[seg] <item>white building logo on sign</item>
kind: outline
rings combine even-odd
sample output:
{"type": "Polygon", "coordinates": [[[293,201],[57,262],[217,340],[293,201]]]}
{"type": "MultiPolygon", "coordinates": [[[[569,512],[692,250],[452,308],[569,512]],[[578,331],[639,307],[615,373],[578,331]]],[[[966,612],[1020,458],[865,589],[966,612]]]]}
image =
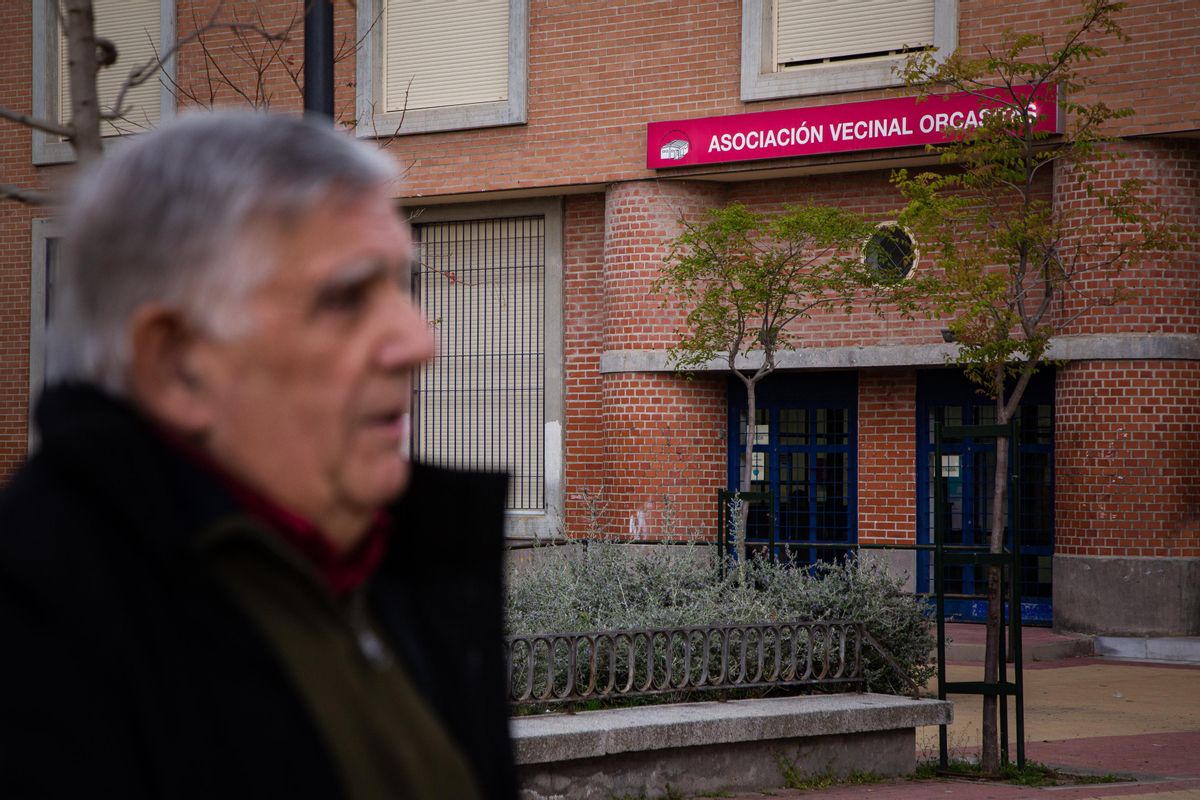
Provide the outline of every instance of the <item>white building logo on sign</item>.
{"type": "Polygon", "coordinates": [[[671,132],[664,138],[668,139],[661,145],[660,152],[660,158],[664,160],[681,160],[688,154],[690,146],[689,140],[683,132],[676,130],[671,132]]]}

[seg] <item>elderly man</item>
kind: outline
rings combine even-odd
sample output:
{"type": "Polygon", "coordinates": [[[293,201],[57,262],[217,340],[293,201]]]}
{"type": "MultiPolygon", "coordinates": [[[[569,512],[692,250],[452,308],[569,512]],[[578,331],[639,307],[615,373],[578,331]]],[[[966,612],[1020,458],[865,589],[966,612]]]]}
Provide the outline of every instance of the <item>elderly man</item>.
{"type": "Polygon", "coordinates": [[[431,333],[408,295],[410,236],[389,195],[396,173],[389,157],[315,122],[243,113],[193,115],[121,148],[80,182],[69,210],[54,291],[47,387],[36,413],[42,446],[0,496],[0,797],[472,798],[514,795],[502,672],[500,580],[504,479],[410,465],[404,452],[412,369],[434,353],[431,333]]]}

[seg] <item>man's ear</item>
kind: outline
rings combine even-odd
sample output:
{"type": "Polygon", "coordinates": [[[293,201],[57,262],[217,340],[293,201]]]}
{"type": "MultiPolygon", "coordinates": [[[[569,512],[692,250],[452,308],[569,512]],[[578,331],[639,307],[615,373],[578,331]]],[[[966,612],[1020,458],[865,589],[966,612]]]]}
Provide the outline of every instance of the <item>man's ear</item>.
{"type": "Polygon", "coordinates": [[[199,366],[204,340],[178,309],[152,303],[141,306],[135,313],[130,323],[131,365],[131,394],[135,404],[160,423],[185,436],[200,435],[207,431],[212,421],[210,398],[199,366]]]}

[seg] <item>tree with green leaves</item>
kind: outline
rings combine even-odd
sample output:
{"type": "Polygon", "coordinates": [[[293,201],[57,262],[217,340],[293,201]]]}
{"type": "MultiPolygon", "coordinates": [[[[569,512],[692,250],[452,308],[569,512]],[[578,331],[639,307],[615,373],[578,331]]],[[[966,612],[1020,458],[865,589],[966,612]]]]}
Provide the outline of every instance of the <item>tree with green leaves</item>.
{"type": "MultiPolygon", "coordinates": [[[[710,211],[701,223],[682,221],[683,231],[672,241],[654,290],[668,297],[663,305],[679,303],[688,310],[677,342],[670,351],[673,364],[680,370],[696,369],[717,361],[745,386],[747,402],[744,460],[740,472],[739,493],[750,491],[756,412],[756,386],[776,370],[779,351],[795,348],[796,335],[788,326],[822,308],[851,307],[868,273],[876,273],[858,254],[873,228],[854,213],[835,208],[814,205],[788,206],[776,216],[757,213],[736,202],[710,211]]],[[[737,558],[745,557],[746,508],[743,504],[735,533],[737,558]]]]}
{"type": "MultiPolygon", "coordinates": [[[[1067,20],[1063,40],[1052,42],[1044,32],[1002,34],[999,45],[973,57],[956,52],[940,63],[928,51],[909,59],[902,73],[907,82],[928,96],[946,90],[975,94],[983,106],[1002,109],[984,116],[978,128],[952,130],[949,144],[934,147],[946,169],[915,174],[900,170],[892,179],[908,203],[900,219],[918,234],[923,252],[931,256],[939,272],[923,282],[933,311],[945,317],[958,348],[957,363],[995,404],[995,423],[1006,424],[1014,418],[1031,378],[1047,361],[1053,339],[1085,316],[1122,301],[1119,276],[1145,256],[1175,248],[1177,232],[1143,196],[1144,185],[1137,179],[1101,180],[1101,171],[1120,154],[1105,133],[1105,124],[1133,113],[1085,97],[1090,75],[1083,68],[1106,54],[1099,42],[1127,39],[1116,20],[1125,3],[1085,0],[1080,14],[1067,20]],[[1066,216],[1050,196],[1051,171],[1058,190],[1078,189],[1094,200],[1098,214],[1066,216]],[[1040,98],[1052,86],[1069,123],[1062,135],[1038,130],[1039,114],[1053,113],[1040,98]]],[[[997,440],[988,549],[1004,551],[1009,463],[1007,438],[997,440]]],[[[985,682],[997,682],[1002,599],[999,569],[989,567],[985,682]]],[[[992,773],[999,767],[996,696],[984,696],[982,767],[992,773]]]]}

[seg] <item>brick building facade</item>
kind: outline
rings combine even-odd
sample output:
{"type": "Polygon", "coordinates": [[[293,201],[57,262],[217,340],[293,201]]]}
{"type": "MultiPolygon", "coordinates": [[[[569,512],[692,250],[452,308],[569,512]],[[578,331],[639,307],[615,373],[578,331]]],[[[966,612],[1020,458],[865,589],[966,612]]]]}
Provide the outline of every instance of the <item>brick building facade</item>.
{"type": "MultiPolygon", "coordinates": [[[[890,169],[934,163],[916,146],[650,170],[645,165],[649,122],[819,107],[902,96],[886,42],[871,52],[813,50],[834,41],[867,41],[891,25],[912,24],[919,42],[980,53],[1005,27],[1054,33],[1078,7],[1072,0],[920,0],[883,4],[863,18],[825,20],[817,42],[786,39],[815,9],[790,0],[605,3],[568,0],[392,4],[362,0],[337,6],[339,115],[343,124],[385,147],[406,169],[400,199],[411,212],[424,255],[415,286],[443,340],[443,355],[422,380],[415,412],[416,448],[432,459],[508,468],[519,476],[511,501],[514,536],[580,535],[594,528],[643,540],[715,531],[716,493],[731,484],[738,452],[738,392],[720,373],[674,374],[666,354],[683,311],[663,305],[650,289],[680,218],[735,200],[759,211],[808,200],[851,208],[881,221],[893,219],[901,200],[889,182],[890,169]],[[910,14],[898,23],[886,15],[902,5],[910,14]],[[431,78],[411,64],[437,64],[431,78]]],[[[1126,276],[1130,299],[1103,314],[1087,316],[1056,345],[1061,361],[1033,386],[1023,413],[1029,615],[1065,629],[1123,634],[1200,632],[1200,238],[1177,255],[1141,260],[1126,276]]],[[[944,322],[840,311],[817,314],[796,328],[803,346],[764,387],[761,484],[791,498],[775,518],[805,558],[857,543],[908,545],[930,539],[930,419],[980,421],[987,416],[975,391],[945,366],[944,322]]],[[[1121,17],[1130,41],[1104,40],[1108,55],[1088,67],[1094,96],[1137,112],[1112,127],[1126,156],[1111,166],[1113,179],[1136,174],[1190,235],[1200,234],[1200,7],[1196,0],[1134,0],[1121,17]]],[[[29,448],[28,406],[38,386],[46,296],[52,292],[53,213],[6,202],[0,221],[0,475],[10,473],[29,448]]],[[[298,33],[268,46],[219,28],[180,49],[162,105],[256,101],[291,110],[301,103],[290,75],[303,56],[298,33]]],[[[0,32],[0,105],[26,113],[44,108],[56,82],[44,2],[6,6],[0,32]]],[[[6,123],[0,129],[0,182],[44,187],[69,168],[25,129],[6,123]]],[[[967,445],[953,454],[952,514],[965,541],[975,535],[986,503],[987,447],[967,445]]],[[[156,0],[164,42],[190,36],[213,2],[156,0]]],[[[278,32],[297,22],[300,3],[228,3],[222,12],[278,32]]],[[[1046,176],[1044,191],[1061,213],[1084,218],[1098,209],[1059,174],[1046,176]]],[[[928,565],[910,549],[887,554],[927,588],[928,565]]],[[[963,614],[971,614],[972,575],[952,579],[963,614]]]]}

